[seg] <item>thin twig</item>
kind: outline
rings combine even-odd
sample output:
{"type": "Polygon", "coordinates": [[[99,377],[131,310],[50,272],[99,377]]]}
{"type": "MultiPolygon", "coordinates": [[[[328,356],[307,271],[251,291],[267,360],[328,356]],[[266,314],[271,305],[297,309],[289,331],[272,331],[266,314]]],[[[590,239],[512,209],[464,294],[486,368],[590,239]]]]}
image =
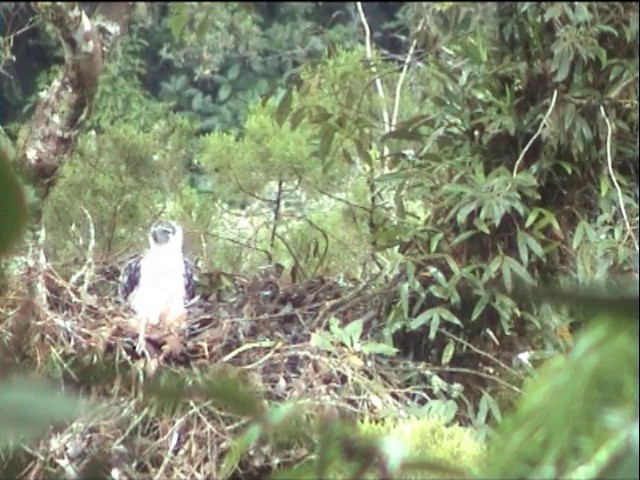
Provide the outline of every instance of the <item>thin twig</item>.
{"type": "Polygon", "coordinates": [[[389,115],[386,106],[386,100],[382,83],[376,67],[373,60],[373,55],[371,37],[371,31],[362,6],[362,2],[356,2],[356,4],[365,33],[365,43],[367,59],[369,60],[371,70],[375,77],[375,83],[378,95],[381,100],[384,133],[388,133],[390,130],[390,124],[389,115]]]}
{"type": "Polygon", "coordinates": [[[555,106],[556,100],[557,100],[558,90],[556,89],[553,94],[550,105],[537,131],[534,135],[529,141],[521,153],[515,164],[513,171],[513,177],[516,176],[520,165],[526,153],[529,149],[533,143],[541,133],[543,128],[546,124],[555,106]]]}
{"type": "Polygon", "coordinates": [[[615,175],[612,164],[611,142],[612,134],[612,127],[609,119],[603,106],[600,106],[600,111],[606,123],[607,127],[606,152],[608,172],[615,187],[617,194],[620,208],[627,230],[627,236],[630,236],[633,240],[636,251],[640,250],[637,238],[635,236],[625,208],[621,189],[615,175]]]}
{"type": "Polygon", "coordinates": [[[420,22],[415,33],[416,39],[415,37],[406,56],[396,87],[393,112],[390,127],[391,131],[395,130],[399,112],[399,106],[402,86],[412,57],[416,47],[418,39],[417,36],[424,26],[425,21],[424,17],[420,22]]]}

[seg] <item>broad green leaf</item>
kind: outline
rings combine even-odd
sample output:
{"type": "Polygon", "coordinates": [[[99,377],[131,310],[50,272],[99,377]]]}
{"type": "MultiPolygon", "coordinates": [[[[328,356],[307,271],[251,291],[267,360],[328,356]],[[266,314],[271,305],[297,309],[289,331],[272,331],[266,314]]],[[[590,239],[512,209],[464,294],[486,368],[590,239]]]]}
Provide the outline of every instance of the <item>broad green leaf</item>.
{"type": "Polygon", "coordinates": [[[228,69],[227,74],[227,78],[229,81],[233,81],[237,79],[240,73],[241,68],[241,64],[239,63],[235,63],[228,69]]]}
{"type": "Polygon", "coordinates": [[[232,87],[230,83],[224,83],[219,88],[217,97],[219,101],[219,102],[223,102],[227,100],[230,96],[232,92],[232,87]]]}
{"type": "Polygon", "coordinates": [[[553,80],[558,83],[563,82],[568,76],[571,65],[571,57],[568,52],[562,50],[562,53],[559,53],[557,69],[553,80]]]}

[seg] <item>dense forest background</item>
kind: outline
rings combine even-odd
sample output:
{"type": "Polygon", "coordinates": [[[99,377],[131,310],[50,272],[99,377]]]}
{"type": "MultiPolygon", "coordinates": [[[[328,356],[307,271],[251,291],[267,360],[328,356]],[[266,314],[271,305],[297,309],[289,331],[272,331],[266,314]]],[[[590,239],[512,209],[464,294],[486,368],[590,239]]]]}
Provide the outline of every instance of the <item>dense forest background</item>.
{"type": "MultiPolygon", "coordinates": [[[[279,281],[289,286],[329,280],[355,296],[376,291],[357,314],[332,317],[310,336],[313,346],[326,354],[377,359],[401,378],[399,385],[428,391],[427,400],[414,394],[406,411],[441,415],[452,439],[442,450],[442,461],[461,455],[472,470],[483,463],[485,443],[506,413],[521,408],[557,427],[566,421],[536,411],[548,392],[533,379],[552,379],[558,389],[574,387],[556,406],[561,413],[584,400],[584,418],[606,407],[629,407],[618,419],[634,418],[637,460],[637,379],[624,376],[608,388],[622,393],[613,400],[580,398],[614,380],[596,369],[561,378],[584,359],[572,357],[578,337],[595,349],[602,336],[610,338],[607,364],[637,361],[637,336],[613,335],[604,327],[585,330],[583,320],[594,312],[581,303],[564,306],[522,293],[537,285],[590,285],[616,279],[616,289],[638,286],[638,157],[638,5],[634,3],[346,3],[312,2],[182,3],[160,2],[130,4],[125,30],[104,60],[94,96],[81,116],[74,142],[37,202],[28,175],[22,175],[28,202],[36,202],[46,238],[42,246],[47,266],[73,288],[82,280],[75,274],[90,264],[93,286],[82,299],[93,306],[116,295],[110,277],[128,256],[146,247],[148,227],[158,218],[174,218],[186,231],[185,250],[199,268],[200,291],[220,299],[231,275],[250,278],[277,264],[279,281]],[[545,375],[533,372],[550,358],[545,375]],[[538,396],[520,398],[530,387],[538,396]]],[[[57,78],[64,78],[68,53],[46,4],[5,3],[0,6],[0,120],[3,155],[21,175],[29,153],[32,120],[57,78]]],[[[577,453],[565,444],[534,440],[528,458],[508,464],[526,448],[515,436],[498,448],[510,453],[480,472],[515,476],[604,474],[610,466],[593,460],[606,449],[610,459],[618,455],[605,420],[591,431],[581,424],[568,434],[583,440],[577,453]]],[[[31,244],[28,238],[3,259],[2,295],[15,298],[31,244]]],[[[366,433],[386,433],[390,414],[359,424],[366,433]]],[[[99,3],[79,3],[90,19],[99,18],[99,3]]],[[[518,434],[516,419],[504,431],[518,434]]]]}

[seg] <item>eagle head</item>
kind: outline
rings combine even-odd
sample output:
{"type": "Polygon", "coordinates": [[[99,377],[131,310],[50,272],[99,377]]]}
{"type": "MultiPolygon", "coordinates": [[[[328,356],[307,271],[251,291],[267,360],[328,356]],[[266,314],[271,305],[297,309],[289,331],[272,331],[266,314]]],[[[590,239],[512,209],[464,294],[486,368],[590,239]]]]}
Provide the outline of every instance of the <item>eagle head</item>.
{"type": "Polygon", "coordinates": [[[165,221],[161,221],[155,223],[151,228],[149,234],[149,241],[151,249],[168,245],[174,245],[177,249],[182,249],[183,235],[181,227],[173,222],[165,221]]]}

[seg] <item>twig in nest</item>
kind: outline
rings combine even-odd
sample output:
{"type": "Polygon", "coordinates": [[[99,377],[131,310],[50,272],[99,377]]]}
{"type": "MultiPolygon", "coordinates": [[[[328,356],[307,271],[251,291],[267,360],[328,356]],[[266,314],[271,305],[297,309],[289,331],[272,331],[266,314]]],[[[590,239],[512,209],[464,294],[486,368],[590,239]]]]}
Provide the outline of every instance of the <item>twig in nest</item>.
{"type": "Polygon", "coordinates": [[[541,122],[539,127],[537,131],[534,135],[529,141],[522,151],[515,164],[513,171],[513,178],[517,175],[519,167],[525,155],[532,145],[533,143],[540,135],[544,126],[546,125],[549,118],[555,106],[556,100],[557,100],[558,90],[556,89],[553,94],[549,107],[541,122]]]}
{"type": "Polygon", "coordinates": [[[607,127],[606,152],[608,172],[615,187],[617,194],[620,208],[627,230],[627,238],[630,236],[633,240],[636,251],[640,250],[637,238],[635,236],[625,208],[621,189],[615,175],[612,164],[611,144],[612,132],[612,127],[609,119],[603,106],[600,106],[600,111],[606,123],[607,127]]]}

